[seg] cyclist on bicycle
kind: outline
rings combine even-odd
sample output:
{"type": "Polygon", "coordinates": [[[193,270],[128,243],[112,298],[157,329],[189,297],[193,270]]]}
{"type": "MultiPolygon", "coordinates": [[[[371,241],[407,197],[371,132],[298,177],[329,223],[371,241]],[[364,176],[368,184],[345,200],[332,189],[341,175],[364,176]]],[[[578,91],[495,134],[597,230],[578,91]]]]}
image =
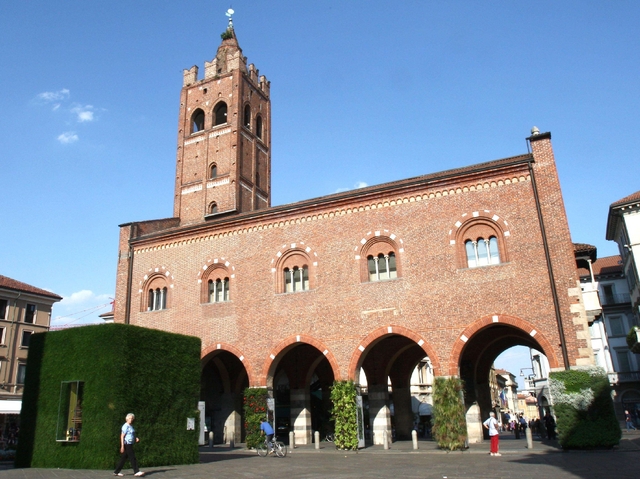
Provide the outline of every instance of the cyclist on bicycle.
{"type": "Polygon", "coordinates": [[[272,440],[274,435],[274,431],[272,427],[269,423],[265,418],[261,418],[260,421],[261,422],[260,427],[261,431],[261,435],[266,435],[267,443],[269,447],[269,454],[272,454],[273,452],[272,440]]]}

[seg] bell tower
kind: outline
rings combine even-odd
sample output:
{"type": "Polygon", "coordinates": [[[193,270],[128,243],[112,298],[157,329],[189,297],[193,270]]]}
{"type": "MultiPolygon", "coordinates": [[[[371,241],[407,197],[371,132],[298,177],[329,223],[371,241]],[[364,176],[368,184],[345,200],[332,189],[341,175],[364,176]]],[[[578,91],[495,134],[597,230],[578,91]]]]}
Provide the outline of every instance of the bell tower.
{"type": "Polygon", "coordinates": [[[196,224],[224,216],[268,208],[271,203],[271,136],[270,82],[252,64],[248,65],[236,38],[231,17],[233,10],[228,10],[229,23],[215,57],[211,62],[205,62],[204,78],[198,80],[198,66],[185,70],[180,100],[174,205],[174,217],[179,217],[181,225],[196,224]]]}

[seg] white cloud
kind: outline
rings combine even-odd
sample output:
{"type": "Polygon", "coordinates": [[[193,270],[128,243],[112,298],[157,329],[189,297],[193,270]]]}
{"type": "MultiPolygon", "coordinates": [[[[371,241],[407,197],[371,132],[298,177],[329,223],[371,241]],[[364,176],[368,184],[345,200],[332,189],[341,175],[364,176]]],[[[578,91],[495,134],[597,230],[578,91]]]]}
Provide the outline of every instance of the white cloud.
{"type": "Polygon", "coordinates": [[[78,135],[74,132],[70,131],[69,132],[65,132],[59,135],[57,138],[58,141],[63,144],[70,144],[75,142],[79,140],[79,139],[78,135]]]}
{"type": "Polygon", "coordinates": [[[71,112],[77,115],[77,121],[82,123],[83,122],[89,122],[94,120],[94,107],[91,105],[86,105],[84,106],[79,105],[72,107],[71,112]]]}
{"type": "Polygon", "coordinates": [[[39,93],[36,97],[37,101],[44,103],[57,102],[62,101],[68,99],[70,95],[70,91],[67,89],[63,89],[53,92],[45,92],[39,93]]]}
{"type": "Polygon", "coordinates": [[[357,181],[354,186],[350,188],[339,188],[333,193],[339,193],[349,191],[354,189],[358,189],[363,188],[369,186],[366,182],[361,181],[357,181]]]}
{"type": "Polygon", "coordinates": [[[51,326],[74,325],[97,323],[103,322],[99,315],[111,310],[112,295],[106,294],[96,294],[90,290],[81,290],[70,295],[64,296],[60,302],[54,304],[54,318],[51,322],[51,326]]]}

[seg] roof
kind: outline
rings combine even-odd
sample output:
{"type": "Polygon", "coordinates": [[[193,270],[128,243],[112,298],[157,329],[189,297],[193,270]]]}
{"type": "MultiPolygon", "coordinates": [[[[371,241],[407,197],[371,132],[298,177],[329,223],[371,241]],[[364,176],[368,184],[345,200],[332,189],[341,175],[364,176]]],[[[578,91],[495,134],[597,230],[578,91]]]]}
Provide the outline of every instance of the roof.
{"type": "Polygon", "coordinates": [[[622,206],[628,203],[631,203],[640,201],[640,191],[638,191],[611,204],[610,206],[613,207],[622,206]]]}
{"type": "MultiPolygon", "coordinates": [[[[615,274],[623,274],[623,269],[622,260],[620,255],[616,255],[614,256],[602,257],[593,262],[592,266],[594,277],[615,274]]],[[[590,277],[590,271],[586,268],[579,268],[578,271],[580,277],[590,277]]]]}
{"type": "Polygon", "coordinates": [[[626,207],[636,208],[634,209],[640,208],[640,190],[615,202],[610,205],[606,230],[606,240],[616,240],[615,236],[619,221],[621,221],[621,217],[625,214],[626,207]]]}
{"type": "Polygon", "coordinates": [[[47,297],[59,301],[63,299],[62,297],[50,291],[45,290],[19,281],[2,275],[0,275],[0,288],[4,288],[9,289],[20,292],[24,292],[47,297]]]}

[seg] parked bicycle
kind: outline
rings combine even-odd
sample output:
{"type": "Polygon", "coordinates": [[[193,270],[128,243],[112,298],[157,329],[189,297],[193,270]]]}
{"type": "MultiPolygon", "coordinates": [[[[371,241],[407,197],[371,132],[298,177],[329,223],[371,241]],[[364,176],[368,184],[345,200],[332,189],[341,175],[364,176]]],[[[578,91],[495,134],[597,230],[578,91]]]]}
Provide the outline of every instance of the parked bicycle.
{"type": "Polygon", "coordinates": [[[276,456],[281,457],[285,457],[287,453],[287,446],[283,442],[279,441],[274,437],[270,442],[266,438],[263,443],[259,444],[256,448],[258,455],[262,457],[266,456],[271,452],[275,453],[276,456]]]}

